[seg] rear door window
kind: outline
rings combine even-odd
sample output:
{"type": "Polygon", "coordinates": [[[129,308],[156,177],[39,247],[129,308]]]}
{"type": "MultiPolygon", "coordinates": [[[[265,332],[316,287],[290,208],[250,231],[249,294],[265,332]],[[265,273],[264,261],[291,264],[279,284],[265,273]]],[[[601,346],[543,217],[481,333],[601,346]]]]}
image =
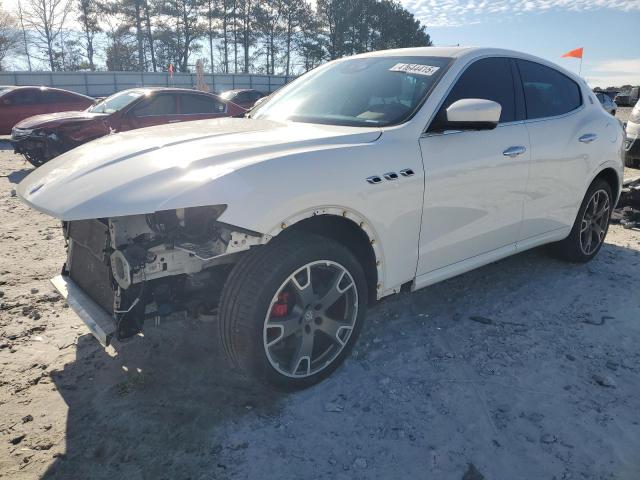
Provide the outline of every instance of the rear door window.
{"type": "Polygon", "coordinates": [[[534,62],[523,60],[517,60],[518,66],[522,80],[524,91],[527,115],[527,119],[533,119],[551,117],[566,114],[576,109],[582,105],[582,97],[578,84],[565,75],[554,69],[534,62]]]}
{"type": "Polygon", "coordinates": [[[139,117],[154,116],[173,115],[177,114],[176,101],[176,96],[167,94],[158,94],[156,95],[152,95],[151,98],[145,99],[142,104],[135,108],[133,112],[135,116],[139,117]]]}
{"type": "Polygon", "coordinates": [[[215,114],[224,113],[226,109],[226,105],[223,102],[205,95],[191,94],[180,94],[181,114],[215,114]]]}
{"type": "Polygon", "coordinates": [[[463,99],[484,99],[494,101],[500,104],[502,108],[499,122],[504,123],[516,120],[515,94],[513,77],[510,60],[506,58],[485,58],[472,63],[462,74],[449,94],[443,106],[443,111],[456,101],[463,99]]]}

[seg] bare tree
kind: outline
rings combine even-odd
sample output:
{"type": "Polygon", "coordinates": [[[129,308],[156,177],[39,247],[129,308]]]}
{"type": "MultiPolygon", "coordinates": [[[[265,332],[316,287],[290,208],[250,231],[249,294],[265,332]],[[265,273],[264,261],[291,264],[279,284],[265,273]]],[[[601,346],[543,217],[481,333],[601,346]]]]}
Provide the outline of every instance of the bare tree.
{"type": "Polygon", "coordinates": [[[310,6],[305,2],[301,2],[297,0],[283,0],[283,7],[285,38],[285,75],[289,76],[291,69],[291,61],[292,45],[297,32],[304,25],[313,26],[314,20],[314,16],[310,6]]]}
{"type": "MultiPolygon", "coordinates": [[[[254,30],[255,30],[257,22],[257,11],[256,4],[251,0],[240,0],[236,14],[239,12],[239,16],[237,18],[239,21],[242,45],[244,54],[243,69],[244,74],[249,72],[250,48],[254,45],[256,37],[254,30]]],[[[236,50],[237,48],[237,38],[236,40],[236,50]]]]}
{"type": "Polygon", "coordinates": [[[28,66],[28,70],[32,72],[31,56],[27,39],[27,33],[24,24],[24,18],[22,10],[21,2],[22,1],[18,0],[17,4],[18,10],[18,20],[19,18],[25,57],[26,55],[28,66]]]}
{"type": "Polygon", "coordinates": [[[150,52],[151,58],[152,68],[155,73],[157,70],[157,66],[155,54],[154,44],[154,40],[152,32],[151,17],[149,4],[148,0],[142,0],[143,2],[145,20],[146,26],[147,40],[150,52]]]}
{"type": "Polygon", "coordinates": [[[27,0],[24,12],[24,22],[26,26],[31,32],[35,44],[44,54],[51,70],[55,70],[57,65],[56,59],[55,44],[59,38],[62,30],[64,27],[69,13],[71,9],[71,0],[27,0]]]}
{"type": "Polygon", "coordinates": [[[84,42],[83,47],[86,53],[85,55],[91,72],[95,70],[94,56],[95,52],[94,43],[95,36],[102,30],[98,23],[99,13],[95,2],[91,0],[78,0],[77,9],[78,7],[80,25],[83,32],[84,42]]]}
{"type": "Polygon", "coordinates": [[[202,0],[163,0],[158,7],[159,13],[166,18],[165,22],[160,22],[165,36],[173,45],[173,55],[178,69],[183,72],[188,72],[189,58],[191,54],[200,50],[202,46],[198,41],[205,32],[205,28],[200,22],[199,14],[201,10],[202,0]]]}
{"type": "Polygon", "coordinates": [[[123,27],[132,28],[135,30],[135,35],[137,48],[138,68],[142,71],[146,69],[145,42],[145,37],[147,36],[146,27],[144,31],[143,19],[144,9],[143,0],[105,0],[101,5],[101,9],[105,15],[118,20],[118,30],[119,34],[118,38],[121,38],[124,33],[123,27]]]}
{"type": "Polygon", "coordinates": [[[0,71],[4,70],[4,62],[7,55],[18,47],[20,42],[20,36],[16,20],[8,11],[4,10],[0,2],[0,71]]]}
{"type": "Polygon", "coordinates": [[[275,0],[267,2],[259,2],[256,9],[256,22],[264,42],[264,50],[266,58],[266,74],[274,74],[275,68],[276,55],[278,50],[278,44],[283,32],[282,24],[282,20],[284,12],[284,6],[282,0],[275,0]]]}

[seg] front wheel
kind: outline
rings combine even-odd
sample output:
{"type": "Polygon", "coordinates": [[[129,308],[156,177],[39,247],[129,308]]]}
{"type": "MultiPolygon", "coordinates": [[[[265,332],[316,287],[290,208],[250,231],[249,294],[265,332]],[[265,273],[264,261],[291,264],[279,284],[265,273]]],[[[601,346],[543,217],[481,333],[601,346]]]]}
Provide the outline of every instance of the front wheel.
{"type": "Polygon", "coordinates": [[[319,382],[333,372],[346,358],[354,345],[364,322],[367,300],[367,286],[362,267],[354,256],[341,244],[320,236],[298,232],[293,232],[247,253],[233,269],[224,287],[220,303],[220,333],[226,355],[234,365],[259,380],[289,389],[304,388],[319,382]]]}
{"type": "Polygon", "coordinates": [[[603,244],[608,228],[613,205],[611,189],[608,183],[601,179],[596,179],[589,188],[584,198],[570,234],[566,239],[554,245],[555,251],[561,258],[571,262],[582,263],[590,261],[599,251],[603,244]]]}
{"type": "Polygon", "coordinates": [[[23,153],[23,154],[25,158],[30,164],[36,168],[46,163],[46,160],[44,159],[44,155],[40,154],[30,153],[23,153]]]}

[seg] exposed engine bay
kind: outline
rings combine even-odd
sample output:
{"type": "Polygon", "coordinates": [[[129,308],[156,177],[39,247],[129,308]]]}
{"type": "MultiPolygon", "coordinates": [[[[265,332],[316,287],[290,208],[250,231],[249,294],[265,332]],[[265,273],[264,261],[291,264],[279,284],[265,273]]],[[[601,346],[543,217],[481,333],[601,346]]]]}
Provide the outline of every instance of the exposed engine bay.
{"type": "MultiPolygon", "coordinates": [[[[179,316],[209,314],[214,313],[226,277],[241,252],[261,243],[262,238],[260,234],[221,223],[216,220],[226,210],[226,205],[218,205],[156,212],[152,214],[63,222],[68,253],[62,276],[68,277],[87,295],[113,318],[115,337],[120,340],[132,337],[142,330],[145,319],[154,318],[158,321],[164,318],[179,316]]],[[[107,335],[105,344],[111,339],[107,335]]]]}

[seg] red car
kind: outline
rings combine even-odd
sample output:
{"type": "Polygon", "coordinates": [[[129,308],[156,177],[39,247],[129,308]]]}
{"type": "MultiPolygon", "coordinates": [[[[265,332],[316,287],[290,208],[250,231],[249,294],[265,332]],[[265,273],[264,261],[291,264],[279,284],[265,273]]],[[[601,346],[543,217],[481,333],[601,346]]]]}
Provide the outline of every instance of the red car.
{"type": "Polygon", "coordinates": [[[170,123],[243,115],[246,109],[211,94],[192,90],[175,88],[136,88],[119,92],[82,111],[71,111],[53,114],[35,116],[22,121],[13,128],[11,139],[15,153],[22,153],[35,167],[79,145],[111,133],[170,123]]]}
{"type": "Polygon", "coordinates": [[[70,91],[54,88],[26,86],[28,87],[0,87],[0,135],[9,135],[13,126],[22,120],[35,115],[72,110],[83,110],[94,104],[94,99],[70,91]]]}

